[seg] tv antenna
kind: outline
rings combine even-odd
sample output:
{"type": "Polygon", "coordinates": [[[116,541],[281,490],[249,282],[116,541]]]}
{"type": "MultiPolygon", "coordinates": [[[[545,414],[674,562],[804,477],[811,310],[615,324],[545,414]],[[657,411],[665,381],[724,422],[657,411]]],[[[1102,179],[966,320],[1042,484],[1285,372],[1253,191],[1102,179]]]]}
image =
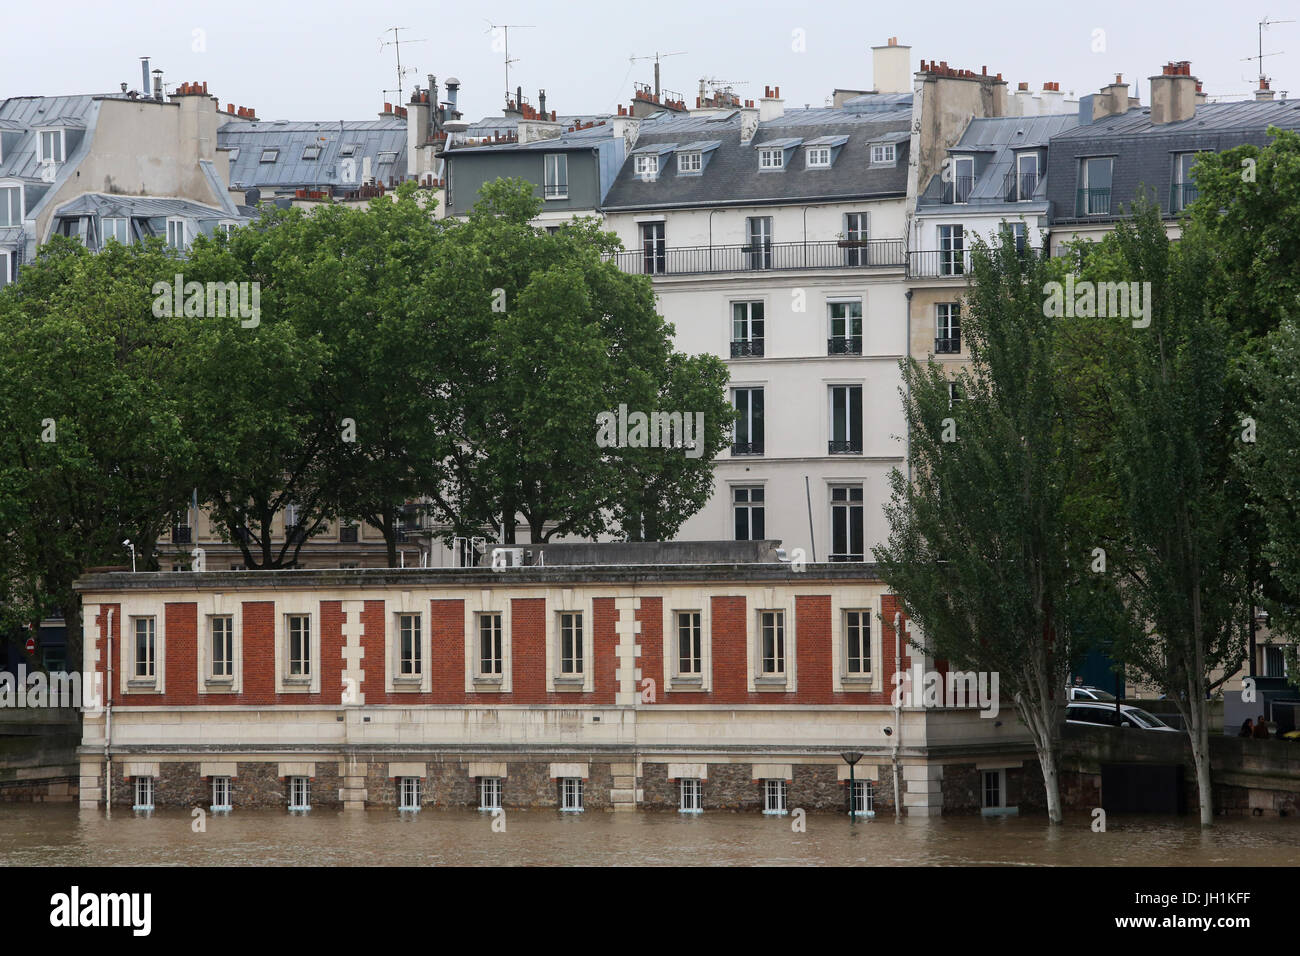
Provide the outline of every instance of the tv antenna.
{"type": "Polygon", "coordinates": [[[654,95],[657,100],[661,94],[660,75],[660,59],[678,55],[684,55],[685,51],[676,51],[678,52],[664,53],[655,52],[652,56],[629,56],[629,62],[633,62],[651,59],[655,60],[654,73],[654,95]]]}
{"type": "MultiPolygon", "coordinates": [[[[410,43],[429,42],[427,39],[400,41],[399,31],[410,29],[403,27],[394,27],[384,31],[393,33],[394,39],[389,41],[381,41],[381,54],[384,47],[391,45],[395,47],[396,59],[397,87],[395,91],[398,95],[397,100],[397,106],[403,105],[403,76],[415,72],[414,68],[403,69],[400,60],[400,46],[402,42],[410,43]]],[[[394,90],[386,89],[381,92],[387,93],[394,92],[394,90]]]]}
{"type": "MultiPolygon", "coordinates": [[[[513,60],[509,57],[508,46],[508,30],[513,29],[535,28],[535,25],[506,24],[497,25],[489,22],[489,32],[494,33],[500,29],[503,43],[506,101],[510,100],[510,90],[509,71],[511,63],[518,62],[517,58],[513,60]]],[[[522,102],[516,106],[522,108],[522,102]]]]}
{"type": "Polygon", "coordinates": [[[1285,23],[1294,23],[1294,20],[1284,20],[1272,19],[1266,16],[1258,24],[1258,51],[1256,56],[1241,58],[1245,61],[1256,60],[1258,64],[1258,77],[1262,82],[1265,78],[1262,61],[1267,56],[1280,55],[1286,51],[1276,51],[1264,55],[1262,48],[1262,39],[1263,33],[1269,26],[1285,23]]]}

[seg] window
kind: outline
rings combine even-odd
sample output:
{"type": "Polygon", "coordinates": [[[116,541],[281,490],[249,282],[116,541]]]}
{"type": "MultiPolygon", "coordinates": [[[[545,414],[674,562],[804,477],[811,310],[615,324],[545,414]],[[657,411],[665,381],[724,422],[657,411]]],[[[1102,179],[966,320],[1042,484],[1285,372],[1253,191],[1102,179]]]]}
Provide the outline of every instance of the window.
{"type": "Polygon", "coordinates": [[[760,357],[764,355],[764,302],[760,301],[732,302],[732,327],[731,358],[751,356],[760,357]]]}
{"type": "Polygon", "coordinates": [[[1005,806],[1004,770],[990,770],[982,772],[982,808],[1000,808],[1005,806]]]}
{"type": "Polygon", "coordinates": [[[867,816],[874,815],[874,789],[873,782],[869,780],[853,780],[852,785],[852,792],[850,796],[850,813],[855,816],[862,815],[867,816]]]}
{"type": "Polygon", "coordinates": [[[340,543],[358,543],[358,526],[354,524],[342,524],[339,529],[339,539],[340,543]]]}
{"type": "Polygon", "coordinates": [[[960,225],[940,225],[939,230],[940,256],[940,274],[944,276],[965,275],[964,236],[964,228],[960,225]]]}
{"type": "Polygon", "coordinates": [[[849,266],[862,266],[869,265],[869,249],[866,245],[869,235],[869,213],[846,213],[844,219],[844,235],[847,245],[844,251],[845,255],[845,264],[849,266]]]}
{"type": "Polygon", "coordinates": [[[211,794],[212,800],[210,810],[215,812],[220,811],[228,811],[232,809],[231,796],[231,778],[227,776],[212,776],[211,781],[211,794]]]}
{"type": "Polygon", "coordinates": [[[233,637],[233,618],[229,616],[211,616],[210,621],[210,676],[214,679],[233,679],[233,662],[234,658],[233,637]]]}
{"type": "Polygon", "coordinates": [[[154,617],[140,617],[134,619],[135,653],[133,675],[134,679],[153,680],[156,676],[156,623],[154,617]]]}
{"type": "Polygon", "coordinates": [[[677,613],[678,649],[678,674],[684,676],[697,676],[702,673],[701,613],[696,610],[677,613]]]}
{"type": "Polygon", "coordinates": [[[289,804],[288,809],[292,811],[306,811],[310,809],[310,779],[306,776],[291,776],[288,781],[289,787],[289,804]]]}
{"type": "Polygon", "coordinates": [[[583,778],[572,777],[560,778],[559,784],[560,794],[560,807],[562,811],[571,812],[581,812],[583,808],[583,778]]]}
{"type": "Polygon", "coordinates": [[[4,250],[0,250],[0,289],[13,281],[15,277],[14,272],[14,263],[16,259],[15,253],[4,250]]]}
{"type": "Polygon", "coordinates": [[[952,157],[952,162],[944,170],[944,203],[967,203],[974,184],[974,157],[952,157]]]}
{"type": "Polygon", "coordinates": [[[807,168],[829,168],[831,165],[831,151],[829,147],[812,147],[805,149],[806,163],[807,168]]]}
{"type": "Polygon", "coordinates": [[[699,174],[702,170],[702,152],[698,151],[682,152],[677,155],[678,174],[699,174]]]}
{"type": "Polygon", "coordinates": [[[185,247],[185,223],[183,219],[167,219],[167,245],[172,248],[178,251],[183,251],[185,247]]]}
{"type": "Polygon", "coordinates": [[[786,798],[787,798],[786,781],[779,779],[766,779],[763,781],[764,787],[764,814],[783,815],[787,813],[786,798]]]}
{"type": "Polygon", "coordinates": [[[502,615],[498,613],[485,613],[479,615],[479,673],[483,676],[500,676],[503,672],[502,623],[502,615]]]}
{"type": "Polygon", "coordinates": [[[564,612],[559,615],[560,667],[560,675],[571,676],[583,675],[583,634],[581,613],[573,612],[564,612]]]}
{"type": "Polygon", "coordinates": [[[1037,188],[1039,176],[1039,157],[1036,152],[1018,154],[1016,164],[1016,187],[1013,199],[1017,201],[1027,201],[1032,199],[1037,188]]]}
{"type": "Polygon", "coordinates": [[[544,198],[549,199],[563,199],[568,197],[567,154],[561,153],[545,154],[544,161],[544,198]]]}
{"type": "Polygon", "coordinates": [[[422,673],[422,633],[421,618],[419,614],[399,614],[399,677],[419,677],[422,673]]]}
{"type": "Polygon", "coordinates": [[[412,776],[398,777],[398,807],[400,811],[419,811],[421,806],[421,787],[422,781],[420,777],[412,776]]]}
{"type": "Polygon", "coordinates": [[[636,176],[647,181],[656,179],[659,171],[659,154],[651,153],[647,154],[643,153],[635,155],[634,170],[636,176]]]}
{"type": "Polygon", "coordinates": [[[154,811],[154,779],[149,776],[135,776],[134,781],[134,801],[133,810],[142,811],[154,811]]]}
{"type": "Polygon", "coordinates": [[[762,149],[759,152],[760,170],[779,170],[784,168],[784,150],[780,148],[762,149]]]}
{"type": "Polygon", "coordinates": [[[735,424],[732,455],[763,455],[764,443],[763,412],[764,401],[762,388],[733,388],[733,403],[738,413],[738,418],[735,424]]]}
{"type": "Polygon", "coordinates": [[[11,227],[21,225],[23,208],[22,199],[22,186],[6,186],[0,188],[0,227],[11,227]]]}
{"type": "Polygon", "coordinates": [[[321,152],[321,146],[312,144],[304,147],[301,159],[304,161],[315,161],[319,159],[321,152]]]}
{"type": "Polygon", "coordinates": [[[377,159],[378,165],[391,164],[395,162],[397,155],[396,151],[382,151],[378,153],[377,159]]]}
{"type": "Polygon", "coordinates": [[[832,485],[831,490],[831,553],[829,557],[830,561],[864,561],[864,526],[863,487],[859,484],[849,485],[832,485]]]}
{"type": "Polygon", "coordinates": [[[830,436],[828,444],[828,454],[860,454],[863,448],[862,441],[862,385],[831,385],[829,389],[830,411],[830,436]]]}
{"type": "Polygon", "coordinates": [[[753,269],[772,269],[772,255],[773,221],[772,217],[748,217],[747,222],[748,244],[746,250],[748,254],[748,268],[753,269]]]}
{"type": "Polygon", "coordinates": [[[871,163],[875,165],[888,164],[893,165],[896,161],[896,146],[892,143],[885,144],[873,144],[871,147],[871,163]]]}
{"type": "Polygon", "coordinates": [[[702,813],[702,793],[701,780],[697,778],[682,778],[679,782],[679,812],[686,813],[702,813]]]}
{"type": "Polygon", "coordinates": [[[104,218],[101,223],[104,243],[115,241],[123,245],[129,244],[129,220],[125,218],[104,218]]]}
{"type": "Polygon", "coordinates": [[[1286,668],[1285,657],[1281,646],[1273,645],[1266,645],[1262,648],[1263,654],[1263,666],[1262,670],[1263,676],[1273,678],[1286,677],[1286,668]]]}
{"type": "Polygon", "coordinates": [[[341,146],[338,154],[340,158],[346,158],[355,156],[357,145],[348,143],[341,146]]]}
{"type": "Polygon", "coordinates": [[[828,355],[861,355],[863,350],[862,321],[862,304],[860,300],[828,302],[829,333],[828,344],[828,355]]]}
{"type": "Polygon", "coordinates": [[[641,224],[641,233],[643,252],[643,265],[645,274],[663,274],[666,270],[665,222],[660,221],[641,224]]]}
{"type": "Polygon", "coordinates": [[[871,674],[871,651],[870,610],[849,610],[844,612],[845,626],[845,649],[846,673],[852,677],[862,677],[871,674]]]}
{"type": "Polygon", "coordinates": [[[498,777],[479,777],[479,810],[495,810],[501,808],[502,788],[502,779],[498,777]]]}
{"type": "Polygon", "coordinates": [[[1199,196],[1193,173],[1198,154],[1193,152],[1176,154],[1174,158],[1174,173],[1172,194],[1170,207],[1172,212],[1177,212],[1185,209],[1199,196]]]}
{"type": "Polygon", "coordinates": [[[785,676],[784,611],[759,611],[761,663],[760,672],[762,676],[785,676]]]}
{"type": "Polygon", "coordinates": [[[1113,165],[1113,157],[1080,159],[1080,186],[1077,204],[1077,215],[1083,216],[1098,215],[1106,215],[1110,214],[1113,165]]]}
{"type": "Polygon", "coordinates": [[[951,411],[962,399],[960,387],[956,382],[948,382],[949,408],[951,411]]]}
{"type": "Polygon", "coordinates": [[[765,536],[764,503],[764,490],[763,486],[741,487],[733,487],[733,511],[735,534],[735,540],[763,540],[765,536]]]}
{"type": "Polygon", "coordinates": [[[309,615],[287,615],[288,656],[288,673],[291,678],[308,678],[311,673],[311,623],[309,615]]]}
{"type": "Polygon", "coordinates": [[[234,147],[229,149],[228,150],[228,161],[232,164],[237,160],[240,154],[240,147],[234,147]]]}
{"type": "Polygon", "coordinates": [[[1015,222],[1007,224],[1011,234],[1015,250],[1018,255],[1022,255],[1025,253],[1027,246],[1026,224],[1022,222],[1015,222]]]}
{"type": "Polygon", "coordinates": [[[171,533],[173,543],[190,543],[192,537],[188,509],[179,509],[173,515],[171,533]]]}
{"type": "Polygon", "coordinates": [[[216,233],[223,235],[228,239],[232,238],[235,231],[238,227],[237,223],[227,222],[217,224],[216,233]]]}
{"type": "Polygon", "coordinates": [[[277,162],[279,150],[278,148],[264,148],[262,151],[259,162],[262,163],[272,163],[277,162]]]}
{"type": "Polygon", "coordinates": [[[936,307],[936,329],[935,354],[958,354],[961,350],[960,309],[960,303],[938,303],[936,307]]]}
{"type": "Polygon", "coordinates": [[[62,163],[64,159],[64,149],[65,143],[63,130],[42,130],[39,134],[39,162],[44,163],[62,163]]]}

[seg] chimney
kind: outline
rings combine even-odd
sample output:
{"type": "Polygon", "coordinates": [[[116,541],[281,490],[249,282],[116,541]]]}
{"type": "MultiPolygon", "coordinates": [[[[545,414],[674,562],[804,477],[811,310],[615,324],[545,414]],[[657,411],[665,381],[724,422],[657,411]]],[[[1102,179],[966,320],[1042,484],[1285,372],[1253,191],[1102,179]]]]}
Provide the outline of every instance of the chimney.
{"type": "Polygon", "coordinates": [[[422,173],[428,172],[427,160],[422,154],[422,148],[431,141],[433,129],[431,95],[416,86],[411,96],[406,118],[407,160],[407,177],[418,179],[422,173]]]}
{"type": "Polygon", "coordinates": [[[1123,81],[1122,75],[1116,74],[1115,82],[1102,88],[1099,94],[1095,94],[1085,98],[1090,103],[1091,113],[1088,122],[1100,120],[1113,115],[1123,115],[1131,106],[1137,106],[1136,99],[1130,100],[1128,93],[1129,85],[1123,81]]]}
{"type": "Polygon", "coordinates": [[[546,98],[546,93],[545,89],[539,89],[538,104],[538,112],[543,119],[547,119],[546,98]]]}
{"type": "Polygon", "coordinates": [[[625,155],[630,154],[635,147],[639,134],[642,119],[634,116],[630,110],[625,110],[620,106],[620,115],[612,119],[612,125],[614,136],[623,139],[625,146],[625,155]]]}
{"type": "Polygon", "coordinates": [[[1163,125],[1190,120],[1195,114],[1197,79],[1191,75],[1189,61],[1172,61],[1165,65],[1160,75],[1150,77],[1151,102],[1150,118],[1153,125],[1163,125]]]}
{"type": "Polygon", "coordinates": [[[445,84],[448,109],[447,114],[449,120],[459,120],[461,116],[457,109],[457,101],[459,85],[459,80],[454,77],[446,78],[445,84]]]}
{"type": "Polygon", "coordinates": [[[771,88],[765,86],[765,96],[759,100],[759,122],[781,118],[784,114],[784,102],[780,95],[779,87],[771,88]]]}
{"type": "Polygon", "coordinates": [[[1271,90],[1269,78],[1265,77],[1261,77],[1259,83],[1259,88],[1255,91],[1254,98],[1257,101],[1273,101],[1275,92],[1271,90]]]}
{"type": "Polygon", "coordinates": [[[1053,115],[1061,112],[1064,95],[1060,90],[1058,81],[1045,82],[1039,96],[1038,115],[1053,115]]]}
{"type": "Polygon", "coordinates": [[[155,69],[152,71],[153,79],[153,96],[158,102],[163,102],[163,84],[162,77],[164,72],[160,69],[155,69]]]}
{"type": "Polygon", "coordinates": [[[1203,90],[1201,81],[1197,81],[1196,85],[1195,102],[1198,106],[1207,102],[1208,98],[1207,94],[1203,90]]]}
{"type": "Polygon", "coordinates": [[[741,127],[741,135],[740,140],[743,145],[752,142],[759,123],[759,109],[743,107],[740,109],[741,127]]]}
{"type": "Polygon", "coordinates": [[[142,79],[141,96],[147,98],[150,94],[150,82],[149,57],[141,57],[142,79]]]}
{"type": "Polygon", "coordinates": [[[910,46],[898,44],[897,37],[890,37],[885,46],[872,46],[873,85],[875,93],[905,93],[912,92],[910,46]]]}

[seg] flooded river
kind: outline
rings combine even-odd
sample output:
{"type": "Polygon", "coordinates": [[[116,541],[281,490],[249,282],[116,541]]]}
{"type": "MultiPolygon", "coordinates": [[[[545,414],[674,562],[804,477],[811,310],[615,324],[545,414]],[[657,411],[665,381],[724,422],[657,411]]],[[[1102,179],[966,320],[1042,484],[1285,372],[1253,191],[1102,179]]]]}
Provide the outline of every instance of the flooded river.
{"type": "Polygon", "coordinates": [[[1092,832],[1090,815],[1071,815],[1061,828],[1050,828],[1043,816],[1005,817],[878,818],[853,822],[836,815],[809,814],[804,832],[792,831],[793,818],[726,813],[693,816],[662,813],[508,811],[502,832],[495,831],[490,815],[473,811],[427,809],[409,816],[392,811],[345,812],[316,810],[301,816],[274,810],[247,810],[206,816],[202,833],[186,811],[161,810],[145,816],[115,809],[112,819],[70,806],[0,804],[0,866],[174,865],[179,866],[292,865],[783,865],[808,866],[1020,865],[1293,866],[1300,864],[1300,819],[1226,818],[1204,833],[1192,817],[1111,817],[1106,833],[1092,832]]]}

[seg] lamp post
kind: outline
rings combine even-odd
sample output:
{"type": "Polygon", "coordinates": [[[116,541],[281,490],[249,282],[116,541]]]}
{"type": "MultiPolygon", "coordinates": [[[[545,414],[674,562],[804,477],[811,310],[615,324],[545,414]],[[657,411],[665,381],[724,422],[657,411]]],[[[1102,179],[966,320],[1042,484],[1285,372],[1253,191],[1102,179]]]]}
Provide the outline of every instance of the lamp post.
{"type": "Polygon", "coordinates": [[[848,795],[849,813],[851,820],[855,819],[856,815],[854,807],[854,793],[855,789],[854,770],[856,763],[861,759],[862,755],[860,752],[853,751],[841,752],[841,756],[849,766],[850,771],[848,795]]]}
{"type": "Polygon", "coordinates": [[[131,555],[132,567],[132,572],[134,573],[136,569],[135,547],[130,539],[124,539],[122,544],[129,549],[131,555]]]}

